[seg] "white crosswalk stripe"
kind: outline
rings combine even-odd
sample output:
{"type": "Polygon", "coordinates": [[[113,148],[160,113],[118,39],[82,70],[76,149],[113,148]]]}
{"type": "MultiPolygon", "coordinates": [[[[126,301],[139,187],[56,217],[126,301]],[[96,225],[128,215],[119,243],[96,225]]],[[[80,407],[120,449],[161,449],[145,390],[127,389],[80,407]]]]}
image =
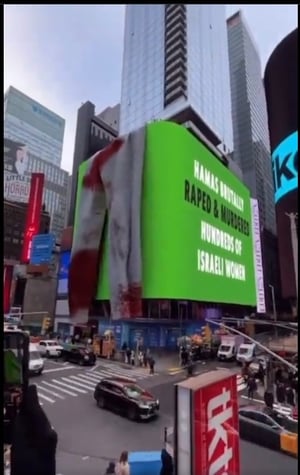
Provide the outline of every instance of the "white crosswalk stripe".
{"type": "MultiPolygon", "coordinates": [[[[82,394],[86,394],[87,393],[86,391],[73,386],[70,384],[66,384],[66,382],[58,381],[60,380],[53,379],[52,381],[56,384],[61,385],[61,386],[69,388],[82,394]]],[[[69,383],[72,383],[72,380],[70,380],[67,378],[62,378],[69,383]]]]}
{"type": "Polygon", "coordinates": [[[47,386],[51,387],[55,389],[60,389],[58,390],[60,391],[71,396],[76,397],[77,397],[77,394],[68,390],[59,387],[59,388],[57,386],[45,381],[43,381],[43,384],[47,386]]]}
{"type": "Polygon", "coordinates": [[[131,379],[138,381],[149,377],[148,371],[142,368],[136,367],[123,367],[111,362],[103,360],[100,364],[96,364],[95,368],[83,370],[77,373],[65,375],[60,374],[54,379],[44,380],[42,379],[38,381],[37,387],[40,401],[40,404],[52,404],[58,401],[65,400],[68,396],[73,397],[77,397],[83,395],[87,395],[94,391],[96,385],[102,378],[117,377],[131,379]]]}

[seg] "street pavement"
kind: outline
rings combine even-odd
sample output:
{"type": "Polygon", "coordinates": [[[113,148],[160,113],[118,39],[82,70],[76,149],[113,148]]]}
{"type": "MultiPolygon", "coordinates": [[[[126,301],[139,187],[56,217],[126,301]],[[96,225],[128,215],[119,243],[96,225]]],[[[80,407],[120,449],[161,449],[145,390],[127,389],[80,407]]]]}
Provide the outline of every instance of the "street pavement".
{"type": "MultiPolygon", "coordinates": [[[[57,475],[99,475],[104,474],[109,461],[115,461],[123,450],[138,451],[160,450],[163,446],[164,428],[172,428],[174,424],[174,384],[186,377],[183,373],[172,376],[161,374],[151,376],[139,368],[130,369],[116,363],[103,360],[98,360],[95,368],[86,368],[47,361],[44,376],[32,378],[32,382],[38,384],[40,396],[45,411],[58,434],[57,465],[57,475]],[[120,374],[126,376],[121,369],[133,375],[140,385],[150,390],[160,401],[160,416],[152,421],[136,423],[106,410],[102,410],[97,407],[93,397],[93,388],[102,374],[120,374]],[[42,394],[55,402],[51,402],[41,398],[42,394]],[[46,391],[45,388],[60,395],[59,397],[46,391]]],[[[297,466],[297,461],[285,456],[242,441],[241,450],[242,475],[253,475],[261,472],[267,475],[278,475],[284,472],[290,475],[296,474],[297,466]]],[[[197,369],[204,372],[212,369],[211,365],[197,369]]]]}
{"type": "Polygon", "coordinates": [[[119,377],[133,379],[138,383],[144,380],[150,380],[151,384],[156,379],[162,376],[158,374],[150,375],[148,369],[133,366],[129,366],[105,360],[98,360],[95,366],[91,367],[83,367],[46,359],[44,371],[42,375],[31,378],[31,382],[37,385],[39,400],[41,405],[53,404],[70,399],[93,393],[96,385],[102,378],[113,377],[119,377]]]}

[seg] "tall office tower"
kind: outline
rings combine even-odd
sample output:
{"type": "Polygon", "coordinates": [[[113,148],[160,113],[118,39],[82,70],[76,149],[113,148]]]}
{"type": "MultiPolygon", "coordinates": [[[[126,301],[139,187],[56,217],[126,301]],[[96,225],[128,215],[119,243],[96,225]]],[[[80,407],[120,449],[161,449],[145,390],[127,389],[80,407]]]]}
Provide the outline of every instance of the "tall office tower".
{"type": "Polygon", "coordinates": [[[232,149],[232,126],[230,96],[230,87],[225,5],[150,4],[132,5],[126,6],[120,119],[120,134],[126,133],[143,125],[147,122],[162,119],[168,119],[184,125],[195,135],[221,149],[224,154],[232,149]]]}
{"type": "Polygon", "coordinates": [[[231,102],[233,125],[234,151],[234,159],[241,168],[245,184],[249,187],[252,196],[258,200],[262,235],[263,258],[265,270],[265,279],[267,303],[268,305],[270,294],[269,285],[274,285],[275,272],[279,276],[275,235],[276,235],[274,192],[266,102],[265,92],[263,83],[260,58],[256,46],[242,15],[240,11],[227,19],[231,93],[231,102]]]}
{"type": "Polygon", "coordinates": [[[69,173],[60,168],[64,134],[65,120],[14,88],[10,86],[4,97],[4,198],[10,201],[28,203],[31,177],[31,172],[39,172],[44,173],[45,177],[43,200],[45,207],[51,218],[51,230],[59,240],[65,222],[67,191],[69,173]]]}
{"type": "Polygon", "coordinates": [[[33,155],[60,167],[61,163],[64,134],[65,124],[65,120],[10,85],[4,96],[4,136],[9,139],[25,144],[33,155]]]}
{"type": "Polygon", "coordinates": [[[104,148],[115,139],[118,135],[120,109],[119,104],[113,107],[109,107],[96,116],[95,111],[95,105],[88,100],[78,109],[77,118],[75,141],[72,175],[72,179],[69,203],[69,217],[68,222],[71,227],[74,223],[75,208],[77,187],[78,171],[80,164],[89,158],[98,151],[104,148]]]}

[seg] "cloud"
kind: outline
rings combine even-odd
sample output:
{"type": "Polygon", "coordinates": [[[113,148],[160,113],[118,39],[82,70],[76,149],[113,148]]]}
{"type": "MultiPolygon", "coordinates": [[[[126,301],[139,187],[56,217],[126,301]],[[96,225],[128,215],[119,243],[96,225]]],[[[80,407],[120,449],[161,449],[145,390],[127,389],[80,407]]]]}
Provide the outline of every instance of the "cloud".
{"type": "Polygon", "coordinates": [[[34,5],[18,6],[5,6],[4,55],[5,68],[4,79],[4,89],[12,85],[66,119],[66,126],[62,167],[71,172],[72,166],[77,110],[84,101],[91,100],[99,111],[119,101],[120,93],[123,40],[124,6],[97,6],[34,5]]]}
{"type": "MultiPolygon", "coordinates": [[[[82,103],[89,100],[95,104],[98,112],[110,105],[116,104],[120,99],[124,19],[124,5],[4,5],[4,89],[12,85],[66,119],[66,126],[62,167],[71,172],[72,167],[77,111],[82,103]]],[[[246,19],[259,47],[263,65],[278,42],[288,33],[297,26],[297,5],[227,5],[227,13],[231,14],[239,9],[244,11],[246,19]]]]}

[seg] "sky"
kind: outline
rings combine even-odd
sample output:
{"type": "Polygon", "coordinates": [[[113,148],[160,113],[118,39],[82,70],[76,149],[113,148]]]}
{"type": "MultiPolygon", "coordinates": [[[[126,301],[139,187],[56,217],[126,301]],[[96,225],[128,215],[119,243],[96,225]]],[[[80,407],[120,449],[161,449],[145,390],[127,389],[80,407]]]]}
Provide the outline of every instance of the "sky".
{"type": "MultiPolygon", "coordinates": [[[[4,5],[4,91],[9,85],[13,86],[63,117],[66,121],[62,168],[70,172],[72,168],[77,111],[81,104],[89,100],[96,105],[96,114],[108,106],[112,106],[120,101],[123,42],[124,19],[125,5],[4,5]]],[[[260,54],[263,68],[276,45],[290,32],[297,27],[297,5],[227,5],[228,16],[241,9],[254,38],[260,54]]]]}

